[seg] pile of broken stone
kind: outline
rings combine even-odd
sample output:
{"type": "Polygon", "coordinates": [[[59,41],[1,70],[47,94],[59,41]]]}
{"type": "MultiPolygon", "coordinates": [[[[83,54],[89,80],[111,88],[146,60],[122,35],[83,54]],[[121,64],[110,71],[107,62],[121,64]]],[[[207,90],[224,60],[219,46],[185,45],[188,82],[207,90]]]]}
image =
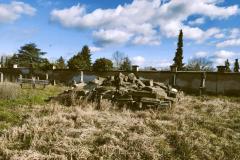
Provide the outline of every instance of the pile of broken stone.
{"type": "Polygon", "coordinates": [[[110,76],[106,78],[99,77],[95,80],[91,81],[87,84],[84,83],[74,84],[74,87],[70,90],[65,91],[56,97],[51,98],[52,100],[57,101],[63,104],[68,106],[75,105],[82,101],[96,102],[95,103],[99,104],[96,106],[101,107],[102,100],[107,100],[115,105],[120,107],[124,106],[133,109],[161,108],[171,107],[173,103],[179,100],[179,93],[176,89],[171,87],[170,85],[158,82],[154,82],[153,80],[147,79],[141,79],[137,77],[133,72],[127,75],[121,74],[123,73],[119,73],[114,76],[110,76]]]}

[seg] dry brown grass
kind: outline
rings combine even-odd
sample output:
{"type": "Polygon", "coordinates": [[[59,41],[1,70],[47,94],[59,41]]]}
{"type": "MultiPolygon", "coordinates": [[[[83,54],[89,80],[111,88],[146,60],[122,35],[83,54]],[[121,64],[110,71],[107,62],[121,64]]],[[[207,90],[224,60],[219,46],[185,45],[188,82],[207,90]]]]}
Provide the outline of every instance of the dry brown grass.
{"type": "Polygon", "coordinates": [[[20,159],[24,160],[37,159],[101,159],[186,159],[240,159],[240,104],[236,102],[231,102],[217,98],[205,99],[200,99],[188,96],[180,101],[176,106],[168,110],[152,111],[154,110],[138,111],[134,112],[129,110],[112,108],[111,104],[105,102],[104,107],[100,110],[95,110],[95,105],[85,103],[77,107],[65,107],[57,105],[39,106],[34,107],[32,112],[26,113],[29,117],[21,127],[14,127],[7,130],[0,138],[0,155],[2,155],[2,159],[20,159]]]}
{"type": "Polygon", "coordinates": [[[0,99],[13,99],[18,97],[20,93],[20,86],[18,84],[7,82],[2,82],[4,83],[0,83],[0,99]]]}

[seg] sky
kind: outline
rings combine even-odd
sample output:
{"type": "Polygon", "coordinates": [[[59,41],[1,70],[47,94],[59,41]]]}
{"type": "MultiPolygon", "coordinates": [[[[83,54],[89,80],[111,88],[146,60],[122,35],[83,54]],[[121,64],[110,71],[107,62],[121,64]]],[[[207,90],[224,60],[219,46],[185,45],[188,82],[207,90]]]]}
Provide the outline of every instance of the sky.
{"type": "Polygon", "coordinates": [[[184,38],[184,62],[187,63],[189,59],[202,57],[208,58],[214,62],[214,65],[223,65],[227,58],[232,64],[236,58],[240,58],[240,0],[22,0],[16,1],[4,0],[0,0],[0,55],[10,55],[17,52],[20,47],[27,43],[34,43],[46,53],[51,62],[62,56],[67,60],[75,54],[80,51],[84,44],[90,47],[93,61],[97,58],[105,57],[111,59],[114,52],[119,51],[123,53],[131,59],[133,63],[142,67],[152,66],[158,68],[162,68],[167,67],[172,64],[177,46],[177,37],[181,28],[183,30],[184,38]]]}

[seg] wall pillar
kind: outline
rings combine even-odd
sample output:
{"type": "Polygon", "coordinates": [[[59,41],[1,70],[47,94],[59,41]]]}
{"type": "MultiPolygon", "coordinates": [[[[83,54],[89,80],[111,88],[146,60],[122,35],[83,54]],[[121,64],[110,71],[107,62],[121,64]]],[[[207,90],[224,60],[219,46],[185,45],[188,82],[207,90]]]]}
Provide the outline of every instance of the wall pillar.
{"type": "Polygon", "coordinates": [[[56,80],[53,80],[52,83],[53,86],[57,85],[56,84],[56,80]]]}
{"type": "Polygon", "coordinates": [[[36,87],[35,83],[36,79],[36,77],[32,77],[32,87],[35,88],[36,87]]]}
{"type": "Polygon", "coordinates": [[[170,68],[171,72],[177,72],[177,68],[179,68],[175,65],[171,65],[170,68]]]}
{"type": "Polygon", "coordinates": [[[137,65],[132,65],[132,71],[134,72],[138,72],[139,70],[139,66],[137,65]]]}
{"type": "Polygon", "coordinates": [[[176,77],[177,77],[175,73],[173,76],[172,82],[172,86],[175,87],[176,85],[176,77]]]}
{"type": "Polygon", "coordinates": [[[23,77],[20,73],[19,76],[18,82],[20,82],[21,89],[22,87],[23,89],[22,79],[23,77]]]}
{"type": "Polygon", "coordinates": [[[4,73],[0,72],[0,83],[3,83],[4,79],[3,78],[3,74],[4,73]]]}
{"type": "Polygon", "coordinates": [[[81,76],[80,83],[81,83],[85,82],[83,80],[83,75],[84,77],[83,72],[82,70],[81,72],[81,76]]]}
{"type": "Polygon", "coordinates": [[[206,78],[206,72],[203,72],[201,75],[201,82],[199,90],[199,95],[201,96],[203,93],[205,89],[206,85],[205,86],[206,78]]]}

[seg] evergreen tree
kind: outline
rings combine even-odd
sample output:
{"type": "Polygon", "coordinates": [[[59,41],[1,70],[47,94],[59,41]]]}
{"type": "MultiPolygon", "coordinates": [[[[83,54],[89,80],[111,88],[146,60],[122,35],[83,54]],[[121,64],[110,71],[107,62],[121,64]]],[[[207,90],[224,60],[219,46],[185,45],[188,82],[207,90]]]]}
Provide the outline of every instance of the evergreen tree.
{"type": "Polygon", "coordinates": [[[113,64],[111,60],[104,58],[100,58],[98,59],[97,59],[93,65],[93,70],[96,71],[108,71],[112,70],[113,66],[113,64]]]}
{"type": "Polygon", "coordinates": [[[229,60],[227,59],[225,62],[226,72],[231,72],[229,60]]]}
{"type": "Polygon", "coordinates": [[[75,69],[90,70],[91,68],[91,59],[90,48],[89,50],[88,46],[85,46],[83,47],[81,52],[78,52],[78,54],[73,56],[73,57],[69,59],[68,63],[68,67],[71,69],[75,69]]]}
{"type": "Polygon", "coordinates": [[[65,67],[65,61],[62,56],[57,60],[56,65],[56,67],[59,69],[64,69],[65,67]]]}
{"type": "Polygon", "coordinates": [[[129,71],[131,70],[131,62],[129,58],[127,57],[126,56],[123,60],[123,61],[120,68],[122,69],[120,70],[129,71]]]}
{"type": "Polygon", "coordinates": [[[239,72],[239,64],[238,59],[235,59],[234,68],[234,72],[239,72]]]}
{"type": "Polygon", "coordinates": [[[78,53],[78,54],[73,56],[73,57],[69,59],[68,63],[68,67],[71,69],[82,69],[82,64],[81,66],[82,63],[81,62],[83,61],[80,53],[78,53]]]}
{"type": "Polygon", "coordinates": [[[178,41],[177,48],[174,59],[173,58],[174,62],[174,66],[175,64],[178,68],[178,70],[183,70],[183,65],[184,67],[183,60],[183,48],[182,50],[183,44],[183,33],[181,29],[178,37],[178,41]]]}
{"type": "Polygon", "coordinates": [[[92,66],[91,61],[91,53],[89,52],[91,52],[88,46],[86,44],[82,49],[81,55],[82,53],[83,58],[85,61],[85,69],[90,70],[91,68],[91,64],[92,66]]]}
{"type": "Polygon", "coordinates": [[[8,66],[12,66],[13,64],[17,64],[22,67],[30,67],[40,69],[43,68],[41,67],[45,68],[45,66],[50,64],[48,60],[47,59],[42,57],[42,56],[46,54],[46,52],[42,52],[41,49],[37,48],[36,44],[32,43],[30,43],[20,47],[20,48],[17,54],[15,54],[7,61],[8,66]]]}

